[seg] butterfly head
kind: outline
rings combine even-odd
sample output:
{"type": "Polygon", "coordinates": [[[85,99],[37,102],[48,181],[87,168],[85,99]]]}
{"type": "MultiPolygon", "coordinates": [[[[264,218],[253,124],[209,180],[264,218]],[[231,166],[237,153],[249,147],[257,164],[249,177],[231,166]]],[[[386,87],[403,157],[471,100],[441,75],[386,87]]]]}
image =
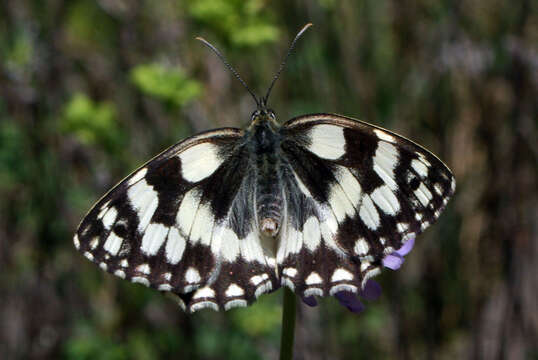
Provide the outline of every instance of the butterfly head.
{"type": "Polygon", "coordinates": [[[251,118],[251,124],[254,125],[265,123],[271,123],[269,124],[279,125],[276,121],[276,116],[273,110],[261,105],[259,105],[257,109],[252,113],[251,118]]]}

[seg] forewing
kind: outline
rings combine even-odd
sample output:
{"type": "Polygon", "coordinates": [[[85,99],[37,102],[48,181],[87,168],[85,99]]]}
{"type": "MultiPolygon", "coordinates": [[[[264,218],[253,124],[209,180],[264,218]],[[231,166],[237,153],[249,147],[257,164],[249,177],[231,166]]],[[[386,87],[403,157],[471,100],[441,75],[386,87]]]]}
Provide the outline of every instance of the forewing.
{"type": "Polygon", "coordinates": [[[80,224],[74,238],[75,247],[86,257],[106,271],[128,280],[178,295],[179,304],[190,312],[209,307],[216,310],[248,305],[260,294],[278,287],[273,264],[268,264],[253,226],[252,210],[247,205],[252,178],[248,171],[249,155],[242,143],[242,130],[228,128],[203,133],[172,146],[131,174],[97,202],[80,224]]]}
{"type": "Polygon", "coordinates": [[[338,291],[345,290],[356,292],[368,278],[378,273],[383,257],[400,248],[408,239],[413,238],[425,229],[437,219],[455,190],[455,181],[450,171],[437,157],[418,145],[400,136],[369,124],[341,116],[321,114],[301,117],[291,120],[284,125],[282,131],[283,136],[282,149],[291,173],[287,192],[288,224],[282,233],[293,232],[292,236],[282,237],[278,260],[279,265],[282,269],[282,284],[295,287],[301,295],[331,295],[338,291]]]}

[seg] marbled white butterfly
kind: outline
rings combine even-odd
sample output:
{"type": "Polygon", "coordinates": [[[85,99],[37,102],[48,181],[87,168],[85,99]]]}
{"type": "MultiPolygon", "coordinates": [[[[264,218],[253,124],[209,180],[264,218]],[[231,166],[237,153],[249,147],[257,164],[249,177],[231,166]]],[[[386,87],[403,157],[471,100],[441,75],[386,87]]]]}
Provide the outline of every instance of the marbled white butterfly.
{"type": "Polygon", "coordinates": [[[194,311],[207,307],[217,310],[249,305],[262,294],[286,285],[301,297],[328,296],[341,291],[359,292],[369,278],[379,273],[382,259],[424,230],[438,218],[455,189],[455,181],[449,169],[433,154],[416,144],[385,129],[343,116],[328,114],[315,114],[296,117],[281,125],[267,105],[267,98],[297,40],[311,24],[307,24],[296,36],[265,97],[259,100],[214,47],[201,38],[223,61],[255,99],[257,106],[246,129],[224,128],[201,133],[172,146],[136,170],[100,199],[82,221],[74,238],[74,245],[85,257],[116,276],[176,295],[183,309],[194,311]]]}

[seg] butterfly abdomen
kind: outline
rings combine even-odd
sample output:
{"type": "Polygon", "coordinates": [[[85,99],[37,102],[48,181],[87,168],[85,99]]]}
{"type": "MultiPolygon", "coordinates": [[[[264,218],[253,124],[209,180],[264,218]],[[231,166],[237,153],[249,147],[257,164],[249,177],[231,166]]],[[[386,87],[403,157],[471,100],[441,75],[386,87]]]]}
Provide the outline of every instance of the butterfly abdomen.
{"type": "Polygon", "coordinates": [[[268,173],[264,170],[270,170],[267,167],[258,173],[257,181],[256,202],[256,210],[260,231],[265,234],[271,236],[276,236],[280,227],[282,215],[282,204],[283,202],[281,190],[280,180],[277,175],[276,168],[272,169],[272,173],[268,173]]]}
{"type": "Polygon", "coordinates": [[[257,222],[261,233],[272,237],[276,236],[281,226],[283,202],[282,193],[282,187],[279,170],[280,162],[280,158],[278,151],[280,140],[280,135],[274,132],[267,123],[261,123],[253,129],[253,139],[255,160],[254,164],[256,171],[256,205],[257,222]]]}

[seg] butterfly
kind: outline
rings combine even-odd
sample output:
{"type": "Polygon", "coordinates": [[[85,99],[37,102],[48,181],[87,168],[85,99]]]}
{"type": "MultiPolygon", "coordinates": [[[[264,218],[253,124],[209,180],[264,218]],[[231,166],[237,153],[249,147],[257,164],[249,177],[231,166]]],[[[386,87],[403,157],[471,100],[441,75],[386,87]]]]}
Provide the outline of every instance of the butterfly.
{"type": "Polygon", "coordinates": [[[302,297],[330,296],[342,291],[357,293],[363,288],[367,280],[380,272],[382,259],[418,235],[439,217],[455,189],[455,180],[449,169],[432,153],[402,136],[376,126],[344,116],[329,114],[315,114],[300,116],[280,124],[267,104],[267,98],[297,40],[311,24],[307,24],[296,36],[265,97],[258,99],[218,51],[204,39],[198,38],[213,50],[253,96],[257,106],[246,129],[224,128],[204,132],[186,139],[162,152],[129,175],[97,202],[82,221],[74,237],[75,248],[102,269],[122,278],[174,295],[183,309],[190,312],[205,308],[223,310],[250,305],[261,295],[286,286],[302,297]]]}

